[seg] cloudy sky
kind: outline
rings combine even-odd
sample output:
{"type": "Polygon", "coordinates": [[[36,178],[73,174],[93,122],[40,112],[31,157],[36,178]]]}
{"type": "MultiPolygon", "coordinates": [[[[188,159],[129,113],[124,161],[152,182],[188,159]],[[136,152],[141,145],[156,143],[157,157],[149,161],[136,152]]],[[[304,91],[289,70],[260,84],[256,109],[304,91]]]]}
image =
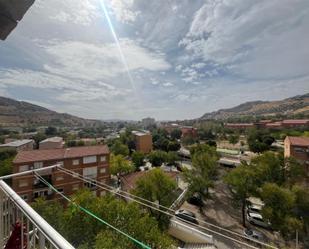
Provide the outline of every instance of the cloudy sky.
{"type": "Polygon", "coordinates": [[[65,112],[87,118],[104,119],[139,119],[148,116],[161,120],[185,119],[198,117],[207,112],[236,105],[247,101],[280,99],[309,92],[309,0],[208,0],[55,0],[37,0],[5,42],[0,40],[0,95],[27,101],[61,112],[65,112]]]}

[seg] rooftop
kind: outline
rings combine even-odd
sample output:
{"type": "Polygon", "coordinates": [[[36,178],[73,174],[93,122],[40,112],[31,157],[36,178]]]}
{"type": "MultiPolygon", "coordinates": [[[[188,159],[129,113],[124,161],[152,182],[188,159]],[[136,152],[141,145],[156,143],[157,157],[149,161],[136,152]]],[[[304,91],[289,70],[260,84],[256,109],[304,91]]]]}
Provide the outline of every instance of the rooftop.
{"type": "Polygon", "coordinates": [[[42,143],[49,142],[62,142],[63,140],[63,138],[61,137],[51,137],[46,139],[41,141],[40,144],[42,143]]]}
{"type": "Polygon", "coordinates": [[[24,139],[22,140],[17,140],[9,143],[3,144],[0,145],[0,147],[14,147],[14,148],[27,144],[31,142],[33,142],[33,140],[29,139],[24,139]]]}
{"type": "Polygon", "coordinates": [[[289,139],[291,144],[292,145],[305,146],[309,146],[309,137],[297,137],[287,136],[287,139],[289,139]]]}
{"type": "Polygon", "coordinates": [[[133,134],[137,136],[151,135],[150,134],[150,132],[148,131],[132,131],[132,135],[133,134]]]}
{"type": "Polygon", "coordinates": [[[61,160],[69,158],[75,158],[94,155],[107,154],[109,153],[109,148],[105,145],[99,145],[97,146],[87,146],[67,148],[55,149],[38,150],[28,151],[20,151],[15,158],[13,162],[16,163],[23,163],[39,161],[57,160],[61,160]]]}

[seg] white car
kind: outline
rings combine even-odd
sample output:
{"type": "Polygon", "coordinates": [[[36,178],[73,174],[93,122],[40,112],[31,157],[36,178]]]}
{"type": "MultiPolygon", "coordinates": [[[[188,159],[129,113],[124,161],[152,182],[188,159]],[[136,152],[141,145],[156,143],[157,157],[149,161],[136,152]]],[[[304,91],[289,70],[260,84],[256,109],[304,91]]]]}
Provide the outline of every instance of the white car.
{"type": "Polygon", "coordinates": [[[255,230],[251,229],[245,229],[244,231],[244,235],[249,238],[261,241],[263,239],[263,235],[259,232],[255,230]]]}
{"type": "Polygon", "coordinates": [[[261,214],[259,213],[247,211],[247,220],[252,224],[260,226],[266,228],[270,227],[270,223],[264,220],[261,214]]]}

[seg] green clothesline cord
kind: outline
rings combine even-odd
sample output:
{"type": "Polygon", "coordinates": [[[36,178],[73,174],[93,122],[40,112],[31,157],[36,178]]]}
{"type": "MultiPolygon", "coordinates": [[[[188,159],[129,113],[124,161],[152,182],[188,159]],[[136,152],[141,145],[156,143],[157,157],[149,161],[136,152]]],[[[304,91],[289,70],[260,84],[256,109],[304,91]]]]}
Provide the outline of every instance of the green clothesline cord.
{"type": "Polygon", "coordinates": [[[82,211],[91,216],[99,221],[104,224],[123,235],[131,240],[136,244],[142,248],[146,249],[150,249],[152,248],[148,246],[122,231],[105,221],[94,214],[88,210],[79,205],[75,203],[70,199],[66,196],[60,192],[52,185],[39,175],[36,173],[35,172],[36,177],[46,185],[53,190],[59,194],[65,199],[72,204],[77,207],[82,211]]]}

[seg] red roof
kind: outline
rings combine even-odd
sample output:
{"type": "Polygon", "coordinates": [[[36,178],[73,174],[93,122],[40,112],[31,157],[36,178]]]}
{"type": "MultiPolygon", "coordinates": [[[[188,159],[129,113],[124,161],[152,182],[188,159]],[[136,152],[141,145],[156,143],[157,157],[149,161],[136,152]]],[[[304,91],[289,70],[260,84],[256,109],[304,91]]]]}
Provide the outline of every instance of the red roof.
{"type": "Polygon", "coordinates": [[[282,123],[285,124],[304,124],[304,125],[309,123],[309,119],[305,119],[301,120],[283,120],[282,123]]]}
{"type": "Polygon", "coordinates": [[[13,162],[16,163],[21,163],[41,161],[54,160],[62,160],[68,158],[74,158],[88,156],[104,154],[108,154],[109,152],[109,148],[105,145],[100,145],[96,146],[85,146],[68,148],[54,149],[39,150],[25,151],[19,151],[13,162]]]}
{"type": "Polygon", "coordinates": [[[296,137],[288,136],[287,139],[289,139],[291,144],[292,145],[305,146],[309,146],[309,137],[296,137]]]}

